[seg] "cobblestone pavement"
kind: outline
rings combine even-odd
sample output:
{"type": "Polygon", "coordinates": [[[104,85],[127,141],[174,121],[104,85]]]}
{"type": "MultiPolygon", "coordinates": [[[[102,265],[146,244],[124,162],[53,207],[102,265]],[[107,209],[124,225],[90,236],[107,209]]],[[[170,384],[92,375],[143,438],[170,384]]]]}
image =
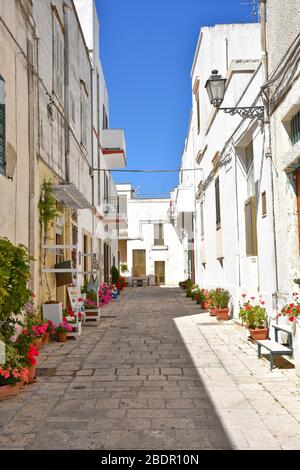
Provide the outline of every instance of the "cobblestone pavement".
{"type": "Polygon", "coordinates": [[[141,288],[128,288],[121,298],[103,309],[102,318],[99,327],[84,327],[80,341],[70,340],[65,344],[52,343],[45,347],[39,361],[39,378],[35,384],[27,386],[17,399],[0,402],[0,449],[243,449],[300,449],[300,380],[292,369],[276,369],[271,373],[266,359],[257,360],[255,347],[248,343],[242,330],[232,322],[219,322],[203,311],[179,289],[141,288]]]}

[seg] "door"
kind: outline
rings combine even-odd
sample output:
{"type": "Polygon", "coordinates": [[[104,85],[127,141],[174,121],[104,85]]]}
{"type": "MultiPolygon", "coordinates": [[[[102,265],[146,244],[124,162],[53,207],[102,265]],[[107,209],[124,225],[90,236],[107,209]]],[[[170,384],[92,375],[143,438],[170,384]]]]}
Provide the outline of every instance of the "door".
{"type": "Polygon", "coordinates": [[[138,277],[147,275],[146,274],[146,250],[133,250],[133,277],[138,277]]]}
{"type": "Polygon", "coordinates": [[[164,285],[165,283],[165,261],[155,261],[155,281],[156,285],[164,285]]]}

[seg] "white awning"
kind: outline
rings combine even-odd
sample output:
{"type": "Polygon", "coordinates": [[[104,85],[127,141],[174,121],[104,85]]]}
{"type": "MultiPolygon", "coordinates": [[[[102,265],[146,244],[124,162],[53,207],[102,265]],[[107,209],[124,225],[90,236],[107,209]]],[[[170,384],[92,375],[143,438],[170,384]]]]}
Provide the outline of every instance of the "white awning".
{"type": "Polygon", "coordinates": [[[52,193],[55,198],[59,203],[65,207],[76,210],[85,209],[92,209],[93,207],[92,205],[83,195],[73,184],[66,184],[64,185],[52,185],[52,193]]]}

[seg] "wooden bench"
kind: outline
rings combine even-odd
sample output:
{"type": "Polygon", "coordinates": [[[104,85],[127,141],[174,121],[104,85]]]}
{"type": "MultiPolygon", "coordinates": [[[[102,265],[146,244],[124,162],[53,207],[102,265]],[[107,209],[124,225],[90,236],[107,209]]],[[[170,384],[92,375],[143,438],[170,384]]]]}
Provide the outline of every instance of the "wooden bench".
{"type": "Polygon", "coordinates": [[[293,354],[293,350],[279,343],[272,340],[258,340],[256,341],[258,348],[258,358],[262,358],[261,348],[263,347],[269,351],[270,357],[270,368],[271,372],[274,366],[274,360],[273,356],[276,355],[286,355],[290,356],[293,354]]]}
{"type": "Polygon", "coordinates": [[[292,328],[290,325],[286,324],[273,324],[272,327],[273,325],[275,336],[275,341],[278,342],[278,332],[281,331],[288,334],[288,347],[291,349],[293,349],[292,332],[292,328]]]}

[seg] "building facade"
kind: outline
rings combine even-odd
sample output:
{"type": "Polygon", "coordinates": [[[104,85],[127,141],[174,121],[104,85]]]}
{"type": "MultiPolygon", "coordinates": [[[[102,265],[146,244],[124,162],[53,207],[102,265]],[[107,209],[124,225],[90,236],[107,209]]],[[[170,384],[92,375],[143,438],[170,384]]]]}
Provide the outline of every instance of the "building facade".
{"type": "Polygon", "coordinates": [[[99,22],[94,0],[84,2],[56,0],[33,1],[29,0],[0,0],[0,31],[1,45],[0,84],[0,132],[1,200],[6,201],[1,206],[1,236],[5,236],[14,242],[24,243],[35,260],[32,265],[31,289],[37,294],[37,303],[41,304],[48,300],[67,302],[64,274],[71,280],[71,272],[57,273],[57,269],[74,269],[80,277],[80,283],[88,281],[92,275],[98,276],[99,281],[109,281],[111,265],[118,263],[117,217],[117,193],[110,169],[126,165],[124,131],[109,129],[109,101],[99,55],[99,22]],[[42,220],[40,206],[46,203],[46,190],[48,186],[56,202],[57,215],[49,224],[46,230],[42,220]]]}
{"type": "Polygon", "coordinates": [[[277,302],[279,308],[285,304],[297,287],[294,281],[300,278],[300,259],[299,255],[300,241],[300,25],[300,4],[295,0],[286,1],[272,0],[264,0],[260,2],[262,40],[264,59],[264,79],[263,94],[269,110],[270,120],[270,131],[269,144],[270,158],[273,164],[272,181],[274,193],[274,226],[276,253],[276,280],[277,302]]]}
{"type": "MultiPolygon", "coordinates": [[[[194,198],[183,197],[193,213],[195,282],[206,289],[224,287],[231,292],[233,314],[237,318],[242,293],[263,297],[270,311],[274,309],[274,294],[276,290],[274,256],[272,202],[270,162],[268,158],[265,125],[257,119],[244,118],[237,114],[232,116],[213,107],[209,100],[205,85],[214,68],[226,79],[226,92],[222,107],[245,107],[262,105],[260,90],[263,83],[263,68],[261,58],[260,24],[223,25],[201,29],[191,74],[192,88],[192,112],[182,160],[182,174],[179,189],[185,180],[188,186],[193,186],[194,198]]],[[[176,219],[181,218],[176,210],[176,219]]]]}
{"type": "Polygon", "coordinates": [[[184,274],[183,265],[183,248],[176,231],[173,225],[170,221],[170,205],[171,199],[144,199],[136,197],[135,193],[130,184],[118,184],[117,186],[120,203],[120,216],[127,220],[128,226],[120,230],[120,261],[127,264],[128,272],[128,276],[131,280],[144,278],[147,285],[177,286],[184,274]]]}

